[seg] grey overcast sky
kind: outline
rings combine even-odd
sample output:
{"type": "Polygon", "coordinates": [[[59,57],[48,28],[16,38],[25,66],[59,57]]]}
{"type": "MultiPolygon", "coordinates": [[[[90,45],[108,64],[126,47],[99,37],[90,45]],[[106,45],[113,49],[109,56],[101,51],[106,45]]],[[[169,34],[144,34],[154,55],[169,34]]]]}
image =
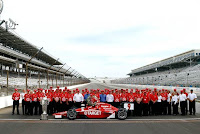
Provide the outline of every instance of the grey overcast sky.
{"type": "Polygon", "coordinates": [[[200,49],[200,0],[121,0],[4,0],[4,9],[1,16],[1,19],[6,19],[11,18],[16,21],[19,25],[15,31],[26,40],[39,47],[43,47],[46,51],[54,56],[59,58],[65,63],[74,68],[87,77],[92,77],[96,76],[101,77],[128,77],[125,75],[131,71],[131,70],[156,61],[193,49],[200,49]]]}

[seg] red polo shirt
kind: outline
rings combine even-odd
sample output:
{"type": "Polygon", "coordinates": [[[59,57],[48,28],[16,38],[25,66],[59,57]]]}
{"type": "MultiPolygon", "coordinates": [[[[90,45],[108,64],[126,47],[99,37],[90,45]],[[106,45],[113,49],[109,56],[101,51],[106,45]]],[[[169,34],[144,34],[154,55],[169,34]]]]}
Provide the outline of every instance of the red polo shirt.
{"type": "Polygon", "coordinates": [[[33,95],[32,93],[32,101],[37,102],[38,95],[36,94],[38,93],[34,93],[33,95]]]}
{"type": "Polygon", "coordinates": [[[114,102],[120,102],[120,94],[114,94],[114,102]]]}
{"type": "Polygon", "coordinates": [[[24,101],[29,102],[31,101],[31,94],[25,94],[24,97],[24,101]]]}
{"type": "Polygon", "coordinates": [[[18,93],[13,93],[12,98],[14,100],[19,100],[20,98],[20,93],[16,92],[18,93]]]}
{"type": "Polygon", "coordinates": [[[135,98],[135,95],[133,94],[129,94],[128,97],[128,102],[134,102],[135,98]]]}

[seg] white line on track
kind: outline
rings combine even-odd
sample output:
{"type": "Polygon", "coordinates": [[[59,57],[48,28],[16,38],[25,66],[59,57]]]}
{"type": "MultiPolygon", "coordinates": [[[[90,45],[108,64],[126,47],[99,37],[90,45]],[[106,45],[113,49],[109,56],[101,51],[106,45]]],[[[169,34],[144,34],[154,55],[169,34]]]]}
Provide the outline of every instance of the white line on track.
{"type": "MultiPolygon", "coordinates": [[[[200,120],[200,118],[185,118],[181,119],[127,119],[123,121],[167,121],[165,120],[170,121],[176,121],[191,120],[200,120]]],[[[73,121],[115,121],[119,119],[117,119],[76,119],[73,121]]],[[[0,121],[38,121],[41,119],[0,119],[0,121]]],[[[64,119],[48,119],[51,121],[70,121],[72,120],[64,119]]],[[[122,121],[124,120],[120,120],[118,121],[122,121]]]]}

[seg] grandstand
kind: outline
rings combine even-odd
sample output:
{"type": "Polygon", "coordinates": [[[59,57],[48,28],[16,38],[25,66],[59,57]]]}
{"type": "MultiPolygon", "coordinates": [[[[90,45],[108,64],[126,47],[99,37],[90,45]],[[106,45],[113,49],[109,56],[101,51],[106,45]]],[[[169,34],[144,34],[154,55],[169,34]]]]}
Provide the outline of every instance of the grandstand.
{"type": "Polygon", "coordinates": [[[27,83],[29,88],[33,89],[34,88],[47,88],[50,86],[65,86],[69,85],[80,84],[90,82],[87,78],[76,71],[70,67],[66,69],[62,67],[66,64],[64,64],[56,58],[47,53],[44,49],[41,50],[37,47],[28,42],[13,32],[7,30],[3,27],[0,26],[0,66],[1,70],[0,75],[0,86],[1,94],[4,94],[3,90],[6,90],[7,94],[14,88],[25,89],[26,87],[26,75],[28,72],[28,79],[27,83]],[[33,59],[32,57],[38,52],[39,52],[33,59]],[[27,71],[26,68],[26,63],[27,65],[27,71]]]}
{"type": "Polygon", "coordinates": [[[150,85],[171,86],[192,87],[199,87],[200,85],[200,50],[191,50],[168,58],[139,68],[133,70],[127,75],[131,76],[127,78],[113,80],[111,81],[112,83],[121,84],[129,84],[150,85]]]}

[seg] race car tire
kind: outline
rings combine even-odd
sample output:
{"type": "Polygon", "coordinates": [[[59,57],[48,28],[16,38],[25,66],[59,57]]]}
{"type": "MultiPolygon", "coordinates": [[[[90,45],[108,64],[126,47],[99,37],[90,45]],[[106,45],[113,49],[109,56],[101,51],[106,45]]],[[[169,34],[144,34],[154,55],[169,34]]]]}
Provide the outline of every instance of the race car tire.
{"type": "Polygon", "coordinates": [[[117,117],[118,119],[123,120],[127,118],[127,113],[126,109],[122,108],[120,108],[117,113],[117,117]]]}
{"type": "Polygon", "coordinates": [[[76,119],[77,115],[77,113],[75,109],[69,109],[67,112],[67,117],[69,120],[73,120],[76,119]]]}

